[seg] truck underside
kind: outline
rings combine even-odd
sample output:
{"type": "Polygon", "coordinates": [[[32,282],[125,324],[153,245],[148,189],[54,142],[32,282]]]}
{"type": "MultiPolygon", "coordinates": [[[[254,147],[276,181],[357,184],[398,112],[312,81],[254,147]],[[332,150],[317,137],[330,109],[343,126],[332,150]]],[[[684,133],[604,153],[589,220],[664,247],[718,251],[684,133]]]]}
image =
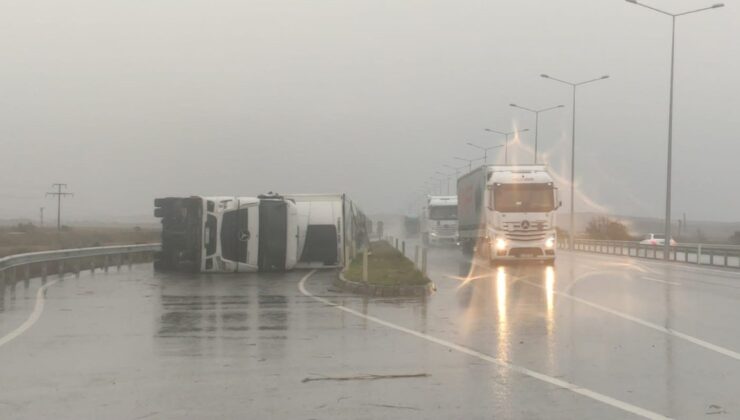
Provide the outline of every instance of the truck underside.
{"type": "Polygon", "coordinates": [[[202,206],[202,199],[195,197],[183,198],[170,197],[155,199],[155,217],[162,218],[162,250],[155,255],[154,267],[158,270],[168,270],[192,272],[196,272],[200,270],[203,249],[202,206]]]}

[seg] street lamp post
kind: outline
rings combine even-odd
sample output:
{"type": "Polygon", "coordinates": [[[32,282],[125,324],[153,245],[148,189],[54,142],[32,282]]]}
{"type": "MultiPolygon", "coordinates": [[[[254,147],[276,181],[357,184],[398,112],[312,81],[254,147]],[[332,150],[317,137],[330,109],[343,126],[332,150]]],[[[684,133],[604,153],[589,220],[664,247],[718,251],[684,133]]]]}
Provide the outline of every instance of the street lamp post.
{"type": "Polygon", "coordinates": [[[531,109],[526,107],[511,103],[510,106],[531,112],[535,114],[535,136],[534,159],[534,163],[537,164],[538,142],[538,128],[539,114],[545,112],[556,109],[565,107],[563,105],[559,105],[547,108],[537,110],[535,109],[531,109]]]}
{"type": "Polygon", "coordinates": [[[481,158],[470,159],[458,157],[452,157],[455,159],[468,162],[468,170],[469,172],[472,171],[472,162],[475,161],[483,159],[481,158]]]}
{"type": "Polygon", "coordinates": [[[597,78],[575,83],[555,78],[545,74],[541,74],[541,77],[556,81],[568,85],[572,87],[572,123],[571,134],[572,138],[571,151],[571,159],[570,212],[569,249],[573,250],[573,243],[575,235],[574,201],[575,190],[574,187],[575,182],[574,178],[575,174],[575,146],[576,99],[576,87],[608,78],[610,77],[606,75],[597,78]]]}
{"type": "Polygon", "coordinates": [[[638,2],[635,0],[625,0],[628,2],[654,11],[671,17],[672,23],[671,54],[669,104],[668,133],[667,166],[665,218],[665,235],[663,256],[666,261],[670,258],[671,220],[672,159],[673,110],[674,104],[674,78],[675,56],[675,30],[677,17],[690,14],[722,7],[725,5],[720,2],[711,6],[685,12],[673,14],[638,2]]]}
{"type": "Polygon", "coordinates": [[[502,147],[504,147],[504,145],[498,145],[490,147],[485,147],[469,142],[466,143],[466,144],[473,147],[481,150],[484,152],[483,163],[487,165],[487,152],[490,150],[502,147]]]}
{"type": "Polygon", "coordinates": [[[445,177],[447,181],[447,195],[451,194],[450,193],[450,182],[451,176],[454,174],[445,173],[440,171],[436,171],[436,173],[445,177]]]}
{"type": "Polygon", "coordinates": [[[505,163],[508,164],[508,148],[509,136],[512,135],[518,135],[519,133],[529,131],[529,129],[515,130],[517,131],[508,132],[504,132],[486,128],[485,131],[486,131],[498,134],[504,135],[506,139],[504,146],[505,148],[505,163]]]}

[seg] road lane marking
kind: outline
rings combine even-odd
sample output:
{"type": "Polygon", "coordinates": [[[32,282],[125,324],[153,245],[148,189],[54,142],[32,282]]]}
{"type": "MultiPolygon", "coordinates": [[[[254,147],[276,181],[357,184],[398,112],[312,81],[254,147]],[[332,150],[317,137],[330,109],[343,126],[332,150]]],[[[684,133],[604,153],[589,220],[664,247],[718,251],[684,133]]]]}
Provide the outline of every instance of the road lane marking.
{"type": "MultiPolygon", "coordinates": [[[[685,340],[705,348],[732,358],[736,360],[740,360],[740,353],[731,350],[697,338],[685,333],[650,322],[642,319],[616,310],[572,295],[567,293],[554,290],[553,293],[591,307],[639,324],[647,327],[685,340]]],[[[517,280],[539,288],[544,289],[545,287],[535,283],[521,279],[517,280]]]]}
{"type": "Polygon", "coordinates": [[[664,284],[675,285],[680,286],[681,284],[677,282],[667,281],[654,278],[645,276],[643,276],[642,279],[645,280],[662,283],[664,284]]]}
{"type": "Polygon", "coordinates": [[[45,291],[51,286],[58,282],[58,280],[54,280],[42,286],[37,290],[34,308],[30,316],[21,325],[11,332],[0,338],[0,347],[10,342],[31,328],[39,319],[43,312],[45,304],[45,291]]]}
{"type": "Polygon", "coordinates": [[[460,345],[423,333],[365,314],[333,302],[329,300],[312,294],[305,287],[305,283],[317,270],[312,270],[299,281],[299,289],[302,294],[326,305],[375,323],[422,339],[477,358],[559,387],[630,413],[649,419],[668,419],[668,417],[608,396],[572,383],[531,370],[485,354],[464,346],[460,345]]]}

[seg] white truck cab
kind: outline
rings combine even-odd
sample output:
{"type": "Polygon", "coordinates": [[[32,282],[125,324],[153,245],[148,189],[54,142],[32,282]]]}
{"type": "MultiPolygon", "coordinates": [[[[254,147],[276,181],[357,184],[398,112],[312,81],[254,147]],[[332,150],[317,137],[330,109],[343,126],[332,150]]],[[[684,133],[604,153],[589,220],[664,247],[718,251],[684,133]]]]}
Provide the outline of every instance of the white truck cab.
{"type": "Polygon", "coordinates": [[[423,243],[428,245],[457,244],[458,238],[458,196],[428,196],[425,205],[422,209],[419,221],[421,234],[423,243]]]}
{"type": "Polygon", "coordinates": [[[458,194],[461,242],[464,254],[472,254],[475,249],[485,248],[491,261],[500,261],[521,259],[549,261],[554,261],[556,247],[555,212],[560,205],[556,188],[552,177],[544,165],[484,165],[458,179],[458,194]]]}
{"type": "Polygon", "coordinates": [[[298,232],[297,208],[293,202],[276,195],[267,195],[256,197],[232,197],[224,196],[175,198],[175,197],[155,199],[155,216],[162,218],[162,249],[155,261],[155,268],[200,272],[235,272],[282,271],[292,269],[297,263],[298,232]]]}

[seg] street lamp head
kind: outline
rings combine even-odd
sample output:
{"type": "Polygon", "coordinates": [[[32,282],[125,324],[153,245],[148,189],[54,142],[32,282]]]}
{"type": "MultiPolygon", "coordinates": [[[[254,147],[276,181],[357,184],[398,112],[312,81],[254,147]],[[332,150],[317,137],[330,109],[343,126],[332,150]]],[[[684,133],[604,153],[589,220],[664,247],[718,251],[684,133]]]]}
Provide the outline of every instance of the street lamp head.
{"type": "Polygon", "coordinates": [[[607,79],[611,76],[608,75],[604,75],[599,79],[607,79]]]}
{"type": "Polygon", "coordinates": [[[540,76],[543,78],[550,78],[550,76],[546,74],[541,74],[540,76]]]}
{"type": "Polygon", "coordinates": [[[566,106],[562,104],[560,105],[559,105],[555,108],[563,108],[566,106]]]}
{"type": "Polygon", "coordinates": [[[525,132],[530,130],[528,128],[526,129],[519,130],[519,132],[525,132]]]}
{"type": "Polygon", "coordinates": [[[510,103],[510,106],[513,107],[518,107],[516,104],[512,103],[510,103]]]}
{"type": "Polygon", "coordinates": [[[724,7],[724,4],[722,3],[718,3],[713,5],[712,4],[712,8],[719,8],[724,7]]]}
{"type": "Polygon", "coordinates": [[[625,0],[630,3],[637,4],[637,1],[635,0],[625,0]]]}

